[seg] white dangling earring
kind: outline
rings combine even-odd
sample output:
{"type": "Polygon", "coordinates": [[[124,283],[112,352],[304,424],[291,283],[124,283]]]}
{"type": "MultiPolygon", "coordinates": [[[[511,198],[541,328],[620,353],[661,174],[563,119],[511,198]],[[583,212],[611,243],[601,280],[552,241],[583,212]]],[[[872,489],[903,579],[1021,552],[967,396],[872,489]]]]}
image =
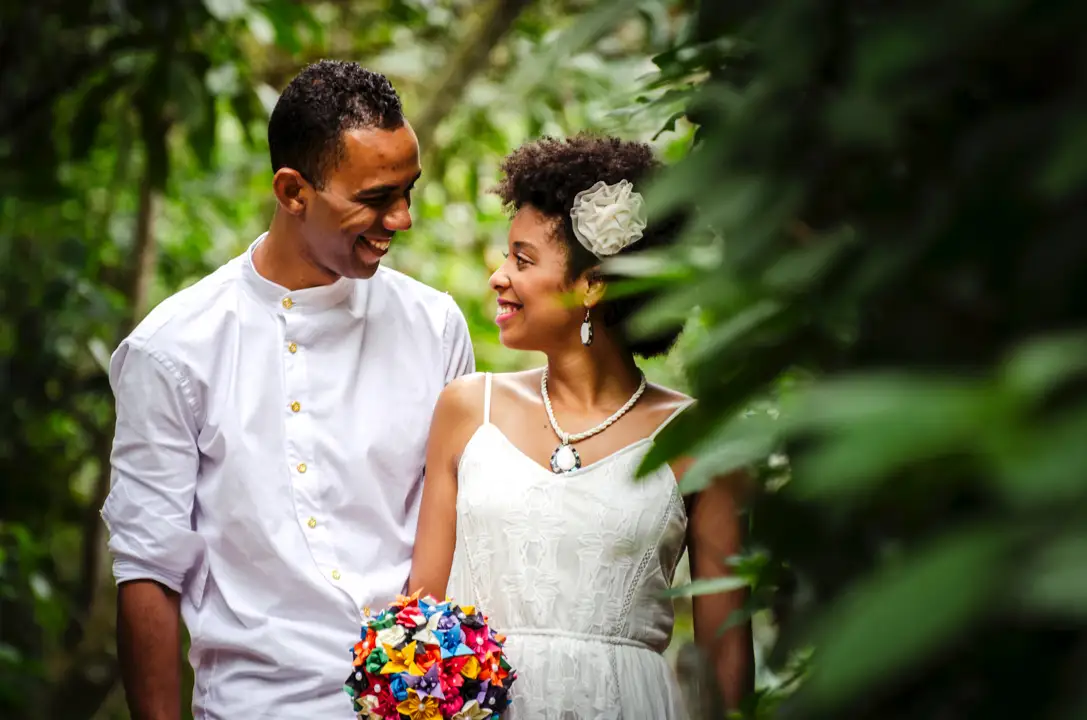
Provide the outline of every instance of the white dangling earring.
{"type": "Polygon", "coordinates": [[[590,318],[590,309],[586,307],[585,317],[580,329],[581,339],[584,346],[591,346],[593,339],[593,330],[590,318]]]}

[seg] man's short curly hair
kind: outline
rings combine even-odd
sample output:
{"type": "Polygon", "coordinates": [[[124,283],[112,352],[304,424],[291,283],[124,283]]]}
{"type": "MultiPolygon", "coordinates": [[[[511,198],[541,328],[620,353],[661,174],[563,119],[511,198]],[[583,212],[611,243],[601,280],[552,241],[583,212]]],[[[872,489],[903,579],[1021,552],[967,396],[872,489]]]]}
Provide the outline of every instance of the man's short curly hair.
{"type": "MultiPolygon", "coordinates": [[[[600,181],[613,184],[625,179],[642,191],[646,182],[662,168],[648,144],[580,133],[574,138],[558,139],[548,137],[523,145],[504,159],[500,169],[504,176],[495,191],[510,210],[515,211],[527,205],[558,221],[556,235],[567,255],[569,280],[573,280],[601,262],[575,238],[570,214],[575,196],[600,181]]],[[[633,354],[647,358],[666,354],[675,343],[682,328],[675,327],[649,338],[631,338],[627,322],[644,306],[656,297],[656,292],[641,292],[604,300],[600,306],[603,323],[619,332],[622,341],[633,354]]],[[[682,226],[681,217],[650,219],[641,239],[621,251],[622,256],[668,246],[675,242],[682,226]]],[[[605,282],[620,279],[604,274],[605,282]]]]}
{"type": "Polygon", "coordinates": [[[268,126],[268,137],[273,173],[284,167],[293,168],[318,188],[322,188],[328,174],[343,158],[346,151],[342,133],[359,128],[396,129],[405,124],[400,99],[385,75],[368,70],[353,62],[322,60],[305,67],[285,88],[274,107],[268,126]]]}

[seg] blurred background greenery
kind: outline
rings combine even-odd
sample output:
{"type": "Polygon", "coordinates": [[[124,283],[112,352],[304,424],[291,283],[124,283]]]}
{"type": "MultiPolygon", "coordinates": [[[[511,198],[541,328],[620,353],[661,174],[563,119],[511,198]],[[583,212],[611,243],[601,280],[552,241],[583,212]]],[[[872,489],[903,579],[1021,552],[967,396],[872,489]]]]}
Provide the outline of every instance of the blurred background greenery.
{"type": "Polygon", "coordinates": [[[498,345],[487,278],[504,243],[507,219],[489,189],[502,156],[527,138],[590,129],[651,141],[674,170],[651,194],[652,211],[678,206],[699,212],[682,248],[625,268],[638,283],[663,284],[669,296],[638,320],[643,328],[682,321],[688,329],[675,353],[647,368],[652,378],[695,394],[700,406],[664,432],[648,463],[689,452],[698,458],[683,488],[692,492],[730,468],[749,467],[760,481],[747,512],[751,537],[732,580],[691,585],[679,577],[677,633],[670,655],[696,695],[687,595],[749,585],[752,600],[735,622],[754,617],[760,674],[745,716],[794,718],[1087,718],[1087,291],[1087,5],[1070,1],[984,0],[890,3],[861,0],[486,0],[189,0],[41,0],[0,6],[0,468],[0,716],[13,718],[124,719],[113,640],[114,590],[98,510],[107,489],[113,403],[104,372],[110,351],[148,308],[242,250],[267,225],[272,210],[264,122],[279,90],[304,63],[323,57],[353,59],[387,74],[401,93],[426,155],[413,228],[389,255],[389,264],[453,294],[468,317],[481,369],[505,370],[539,362],[498,345]]]}

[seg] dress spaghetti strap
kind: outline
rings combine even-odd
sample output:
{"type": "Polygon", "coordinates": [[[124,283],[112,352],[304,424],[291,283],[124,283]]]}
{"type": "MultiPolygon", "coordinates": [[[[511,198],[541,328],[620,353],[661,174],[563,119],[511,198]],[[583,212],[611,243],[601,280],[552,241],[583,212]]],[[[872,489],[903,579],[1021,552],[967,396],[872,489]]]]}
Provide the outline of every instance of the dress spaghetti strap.
{"type": "Polygon", "coordinates": [[[483,424],[486,425],[490,423],[491,387],[492,383],[491,372],[486,372],[485,377],[484,404],[483,424]]]}
{"type": "Polygon", "coordinates": [[[683,412],[696,403],[696,400],[691,399],[684,403],[666,418],[653,432],[650,436],[651,440],[655,439],[658,434],[677,417],[683,412]]]}

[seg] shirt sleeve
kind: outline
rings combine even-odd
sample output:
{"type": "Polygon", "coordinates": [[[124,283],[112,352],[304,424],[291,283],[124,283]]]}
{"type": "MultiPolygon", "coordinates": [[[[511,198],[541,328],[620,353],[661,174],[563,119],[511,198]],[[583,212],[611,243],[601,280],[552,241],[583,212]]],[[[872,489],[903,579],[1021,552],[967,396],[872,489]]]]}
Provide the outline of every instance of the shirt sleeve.
{"type": "Polygon", "coordinates": [[[150,578],[180,593],[187,573],[203,558],[204,540],[194,531],[192,515],[199,462],[197,442],[196,404],[190,387],[183,379],[175,365],[160,353],[133,346],[125,342],[111,359],[110,380],[116,400],[116,427],[111,459],[111,487],[101,513],[109,533],[109,549],[114,559],[113,570],[117,583],[150,578]]]}
{"type": "Polygon", "coordinates": [[[447,313],[443,341],[443,346],[445,361],[445,383],[447,384],[459,376],[475,373],[475,358],[467,323],[462,312],[450,296],[449,309],[447,313]]]}

